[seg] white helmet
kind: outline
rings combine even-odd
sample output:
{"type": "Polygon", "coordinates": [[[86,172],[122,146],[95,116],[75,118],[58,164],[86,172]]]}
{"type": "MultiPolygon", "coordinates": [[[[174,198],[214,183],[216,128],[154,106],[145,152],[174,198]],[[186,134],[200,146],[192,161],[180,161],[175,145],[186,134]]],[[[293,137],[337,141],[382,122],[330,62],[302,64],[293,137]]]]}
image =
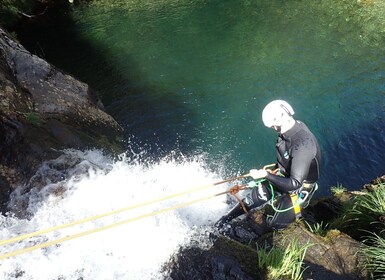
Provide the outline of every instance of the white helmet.
{"type": "Polygon", "coordinates": [[[275,127],[280,127],[292,119],[292,115],[295,113],[293,109],[286,101],[280,100],[274,100],[265,106],[262,113],[262,119],[265,126],[270,128],[275,127]]]}

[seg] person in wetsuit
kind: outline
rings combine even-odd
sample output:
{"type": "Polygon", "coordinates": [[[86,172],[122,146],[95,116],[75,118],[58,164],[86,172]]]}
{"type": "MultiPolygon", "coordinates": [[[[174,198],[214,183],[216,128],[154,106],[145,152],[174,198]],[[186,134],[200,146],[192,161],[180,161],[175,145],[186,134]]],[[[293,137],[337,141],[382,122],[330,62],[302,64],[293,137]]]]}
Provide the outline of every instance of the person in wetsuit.
{"type": "MultiPolygon", "coordinates": [[[[281,100],[275,100],[266,105],[262,113],[262,118],[264,125],[275,130],[278,134],[276,145],[276,153],[277,161],[273,169],[251,169],[248,175],[258,182],[253,181],[249,183],[249,191],[242,200],[244,207],[248,210],[262,208],[267,204],[272,202],[272,197],[276,198],[273,216],[267,220],[269,226],[276,230],[285,227],[294,221],[301,215],[300,211],[307,206],[312,196],[318,187],[316,183],[320,174],[320,168],[321,154],[319,145],[316,138],[304,123],[293,118],[294,112],[293,108],[285,101],[281,100]]],[[[245,213],[240,203],[238,203],[224,216],[217,223],[217,225],[222,225],[245,213]]]]}

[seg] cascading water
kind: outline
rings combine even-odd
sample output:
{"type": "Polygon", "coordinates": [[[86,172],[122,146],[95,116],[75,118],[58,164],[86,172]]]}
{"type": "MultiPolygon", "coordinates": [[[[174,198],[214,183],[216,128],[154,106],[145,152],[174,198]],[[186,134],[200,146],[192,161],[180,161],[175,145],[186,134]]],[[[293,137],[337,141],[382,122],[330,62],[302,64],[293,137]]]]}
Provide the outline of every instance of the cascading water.
{"type": "MultiPolygon", "coordinates": [[[[26,193],[21,186],[13,194],[8,208],[17,213],[0,216],[0,239],[4,240],[27,233],[41,230],[106,213],[129,206],[179,193],[220,180],[220,174],[213,173],[207,168],[203,157],[186,158],[174,155],[152,163],[143,163],[136,155],[132,158],[124,156],[117,160],[110,159],[98,150],[84,152],[69,150],[64,156],[43,165],[35,177],[44,178],[44,174],[60,173],[56,168],[68,164],[70,157],[78,163],[64,174],[54,183],[47,181],[43,187],[35,187],[26,193]]],[[[147,217],[113,228],[5,259],[0,262],[0,279],[160,279],[166,276],[167,272],[162,272],[162,267],[178,249],[203,235],[205,242],[200,241],[201,246],[210,246],[207,235],[212,230],[210,226],[227,210],[226,196],[219,196],[212,199],[156,215],[147,217]]],[[[0,254],[6,253],[69,236],[154,212],[199,198],[224,191],[227,185],[222,185],[198,191],[110,216],[27,239],[0,247],[0,254]]]]}

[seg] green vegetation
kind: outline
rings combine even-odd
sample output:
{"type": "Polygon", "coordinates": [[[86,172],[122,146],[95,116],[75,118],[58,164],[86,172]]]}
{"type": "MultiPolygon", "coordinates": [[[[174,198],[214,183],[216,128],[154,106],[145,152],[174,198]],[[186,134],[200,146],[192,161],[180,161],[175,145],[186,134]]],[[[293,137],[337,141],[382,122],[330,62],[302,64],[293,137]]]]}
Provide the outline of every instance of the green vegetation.
{"type": "Polygon", "coordinates": [[[33,112],[29,112],[27,113],[22,113],[27,122],[33,125],[38,126],[42,124],[43,122],[43,121],[39,115],[37,113],[33,112]]]}
{"type": "MultiPolygon", "coordinates": [[[[359,252],[364,260],[364,266],[372,275],[372,279],[385,279],[385,241],[384,237],[385,229],[385,184],[379,180],[370,186],[370,191],[360,192],[350,192],[353,194],[349,201],[344,201],[340,216],[330,223],[329,228],[338,228],[358,240],[361,240],[364,245],[363,249],[359,252]],[[368,232],[371,234],[367,237],[368,232]]],[[[333,194],[341,194],[346,191],[341,185],[332,190],[333,194]]],[[[314,227],[309,226],[311,232],[315,233],[322,230],[322,223],[314,227]]]]}
{"type": "Polygon", "coordinates": [[[310,223],[305,222],[310,232],[313,232],[311,233],[315,234],[322,236],[325,236],[327,233],[328,224],[323,224],[323,221],[319,222],[321,223],[312,224],[308,224],[310,223]]]}
{"type": "Polygon", "coordinates": [[[267,246],[264,248],[258,247],[258,268],[262,271],[267,271],[267,279],[291,279],[293,280],[302,279],[303,270],[303,261],[307,250],[311,245],[309,244],[305,246],[299,246],[297,240],[293,239],[287,246],[267,248],[267,246]]]}
{"type": "Polygon", "coordinates": [[[337,195],[339,195],[347,191],[347,189],[341,185],[339,184],[336,186],[332,186],[331,189],[332,194],[336,196],[337,195]]]}
{"type": "Polygon", "coordinates": [[[344,208],[341,217],[337,220],[341,221],[339,227],[342,229],[367,230],[376,232],[378,233],[385,229],[384,219],[385,219],[385,183],[380,183],[373,186],[374,191],[368,192],[363,192],[358,195],[354,196],[353,200],[351,204],[346,204],[344,208]]]}
{"type": "Polygon", "coordinates": [[[385,279],[385,239],[376,234],[372,234],[374,235],[368,237],[365,241],[365,243],[371,244],[363,249],[363,254],[365,258],[365,265],[366,269],[371,272],[374,279],[385,279]]]}

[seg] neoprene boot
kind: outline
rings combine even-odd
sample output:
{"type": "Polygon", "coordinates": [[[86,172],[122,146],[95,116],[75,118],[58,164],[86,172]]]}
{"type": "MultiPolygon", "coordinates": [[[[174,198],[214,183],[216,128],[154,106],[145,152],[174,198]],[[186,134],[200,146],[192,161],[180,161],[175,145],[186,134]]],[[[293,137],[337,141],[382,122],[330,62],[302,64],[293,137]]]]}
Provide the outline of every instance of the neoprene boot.
{"type": "MultiPolygon", "coordinates": [[[[221,217],[215,224],[215,226],[220,228],[221,227],[225,224],[229,222],[233,219],[245,213],[240,203],[237,203],[227,214],[221,217]]],[[[248,208],[247,206],[245,207],[248,208]]],[[[250,209],[246,209],[248,210],[250,209]]]]}
{"type": "MultiPolygon", "coordinates": [[[[250,189],[250,190],[245,196],[242,201],[247,211],[253,209],[257,210],[265,206],[269,202],[271,198],[271,194],[269,190],[267,181],[264,181],[267,183],[263,183],[254,188],[250,189]]],[[[216,226],[221,227],[226,223],[230,222],[231,220],[244,214],[246,214],[239,202],[234,207],[215,224],[216,226]]]]}

